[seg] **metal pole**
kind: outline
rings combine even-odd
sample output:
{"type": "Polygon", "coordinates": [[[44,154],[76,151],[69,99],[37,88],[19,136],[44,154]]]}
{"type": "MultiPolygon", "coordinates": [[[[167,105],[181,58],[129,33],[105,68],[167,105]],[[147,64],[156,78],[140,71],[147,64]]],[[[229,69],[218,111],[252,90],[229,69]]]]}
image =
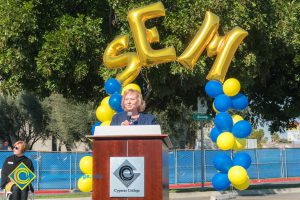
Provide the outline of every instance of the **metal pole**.
{"type": "Polygon", "coordinates": [[[288,172],[287,159],[287,153],[285,148],[284,151],[284,162],[285,166],[284,164],[285,170],[285,178],[288,178],[288,172]]]}
{"type": "Polygon", "coordinates": [[[69,169],[70,173],[69,177],[70,176],[69,178],[71,180],[69,181],[70,185],[70,190],[72,190],[72,165],[71,167],[72,158],[70,154],[69,158],[70,156],[70,165],[69,163],[70,167],[69,169]]]}
{"type": "Polygon", "coordinates": [[[36,173],[37,177],[36,175],[37,183],[36,182],[37,185],[37,190],[41,189],[40,188],[40,169],[39,162],[40,156],[41,158],[40,152],[37,151],[37,160],[36,158],[37,162],[37,166],[36,173]]]}
{"type": "Polygon", "coordinates": [[[284,163],[283,152],[282,151],[284,150],[280,149],[280,166],[281,178],[284,178],[284,166],[283,168],[284,163]]]}
{"type": "Polygon", "coordinates": [[[204,182],[207,182],[207,178],[206,167],[207,167],[206,162],[206,151],[204,148],[204,182]]]}
{"type": "Polygon", "coordinates": [[[204,141],[203,126],[203,122],[200,121],[201,138],[201,190],[204,191],[204,180],[205,182],[204,177],[204,141]]]}
{"type": "Polygon", "coordinates": [[[74,166],[75,170],[75,176],[74,189],[76,189],[77,181],[77,159],[78,153],[76,152],[75,160],[74,164],[75,162],[74,166]]]}
{"type": "Polygon", "coordinates": [[[193,173],[193,185],[195,182],[195,151],[193,151],[193,169],[192,167],[193,173]]]}
{"type": "Polygon", "coordinates": [[[177,151],[175,148],[175,184],[179,183],[178,182],[177,177],[177,151]]]}
{"type": "Polygon", "coordinates": [[[256,161],[257,175],[257,179],[260,179],[259,166],[258,160],[258,156],[257,149],[255,149],[255,157],[256,161]]]}

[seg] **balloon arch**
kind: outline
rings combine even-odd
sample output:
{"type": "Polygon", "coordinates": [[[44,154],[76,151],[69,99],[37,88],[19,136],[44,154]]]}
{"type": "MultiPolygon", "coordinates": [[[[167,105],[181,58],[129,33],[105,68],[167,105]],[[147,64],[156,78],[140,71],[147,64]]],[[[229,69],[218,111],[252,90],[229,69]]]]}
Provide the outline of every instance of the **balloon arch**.
{"type": "MultiPolygon", "coordinates": [[[[210,12],[206,12],[202,25],[188,46],[178,58],[176,52],[173,46],[157,50],[152,49],[149,44],[160,41],[158,31],[156,27],[149,29],[145,28],[145,21],[154,18],[165,16],[165,10],[162,2],[157,2],[146,6],[130,10],[127,17],[133,36],[136,52],[131,52],[121,53],[121,51],[128,49],[129,35],[123,35],[116,38],[107,46],[103,56],[103,61],[106,68],[113,69],[125,67],[125,70],[113,78],[106,80],[104,88],[108,95],[102,100],[100,105],[96,111],[96,116],[99,121],[94,124],[92,128],[92,134],[96,126],[109,126],[113,115],[123,111],[121,105],[122,95],[126,89],[134,89],[141,92],[140,87],[136,84],[132,83],[139,74],[143,67],[168,62],[177,61],[192,71],[198,59],[205,49],[208,57],[217,56],[214,63],[206,78],[209,80],[205,86],[205,90],[208,96],[214,98],[213,106],[214,110],[217,114],[214,120],[215,126],[211,131],[210,136],[213,142],[215,142],[220,150],[234,150],[234,154],[231,157],[224,153],[220,153],[216,155],[213,161],[215,167],[218,171],[212,179],[212,185],[217,190],[226,190],[232,184],[237,190],[244,190],[248,188],[250,183],[249,177],[246,170],[251,166],[251,158],[247,153],[238,151],[245,149],[246,139],[252,132],[251,124],[245,120],[240,115],[234,114],[234,110],[244,110],[248,105],[248,101],[247,97],[239,92],[241,87],[239,81],[234,78],[225,79],[230,63],[239,45],[248,34],[248,32],[239,27],[234,28],[223,36],[218,35],[219,22],[220,20],[218,16],[210,12]]],[[[85,175],[79,179],[78,184],[79,189],[84,192],[91,191],[92,175],[92,159],[88,157],[84,157],[80,163],[80,167],[85,175]]]]}

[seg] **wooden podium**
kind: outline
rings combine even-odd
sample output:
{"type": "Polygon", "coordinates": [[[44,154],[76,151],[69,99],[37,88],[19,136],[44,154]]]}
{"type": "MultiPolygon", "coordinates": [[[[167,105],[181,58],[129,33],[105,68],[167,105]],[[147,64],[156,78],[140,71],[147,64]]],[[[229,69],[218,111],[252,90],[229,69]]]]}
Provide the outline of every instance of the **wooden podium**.
{"type": "Polygon", "coordinates": [[[97,127],[93,136],[87,136],[93,140],[93,185],[92,200],[127,199],[138,200],[144,199],[147,200],[169,200],[169,178],[168,149],[173,147],[167,134],[160,134],[160,126],[115,126],[101,127],[97,127]],[[126,160],[119,163],[120,167],[112,170],[112,162],[117,159],[126,160]],[[132,164],[131,158],[137,158],[143,161],[142,165],[138,164],[132,164]],[[136,187],[143,189],[143,193],[138,189],[128,189],[130,188],[129,184],[133,185],[132,182],[136,182],[136,187]],[[135,173],[136,166],[142,166],[141,173],[135,173]],[[116,195],[126,195],[121,197],[112,195],[113,192],[116,195]],[[141,195],[143,196],[135,197],[131,196],[131,193],[134,195],[141,195]],[[130,165],[132,169],[127,170],[128,165],[130,165]],[[128,180],[135,176],[136,180],[128,180]],[[124,189],[116,189],[120,186],[124,189]],[[128,197],[126,193],[130,193],[128,197]]]}

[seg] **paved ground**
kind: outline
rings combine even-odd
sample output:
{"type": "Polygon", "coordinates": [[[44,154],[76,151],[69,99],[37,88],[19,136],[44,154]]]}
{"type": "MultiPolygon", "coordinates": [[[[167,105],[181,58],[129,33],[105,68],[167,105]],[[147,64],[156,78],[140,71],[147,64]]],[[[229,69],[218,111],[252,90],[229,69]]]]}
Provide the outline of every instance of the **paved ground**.
{"type": "MultiPolygon", "coordinates": [[[[261,196],[262,195],[248,196],[237,196],[237,198],[232,198],[235,200],[299,200],[300,198],[300,193],[289,193],[285,194],[272,194],[261,196]]],[[[181,197],[171,197],[170,200],[209,200],[212,198],[209,196],[200,196],[188,194],[185,197],[181,195],[179,196],[181,197]]],[[[50,200],[91,200],[91,198],[63,198],[61,199],[47,199],[50,200]]]]}
{"type": "MultiPolygon", "coordinates": [[[[231,197],[236,197],[230,199],[241,200],[299,200],[300,198],[300,188],[291,188],[283,189],[285,188],[282,189],[268,189],[254,190],[250,190],[244,191],[239,194],[235,193],[230,193],[231,197]]],[[[189,193],[186,193],[170,194],[170,200],[210,200],[212,196],[213,197],[224,197],[227,195],[222,195],[218,192],[193,192],[189,193]]],[[[224,200],[227,198],[223,198],[224,200]]]]}
{"type": "MultiPolygon", "coordinates": [[[[299,200],[300,193],[293,193],[291,194],[275,194],[263,196],[239,196],[236,198],[233,199],[238,200],[299,200]]],[[[210,197],[206,196],[208,197],[190,197],[174,198],[170,198],[170,200],[210,200],[210,197]]],[[[61,199],[47,199],[50,200],[91,200],[91,198],[63,198],[61,199]]]]}
{"type": "Polygon", "coordinates": [[[236,200],[299,200],[300,198],[300,193],[292,193],[290,194],[280,194],[261,196],[244,196],[236,198],[236,200]]]}
{"type": "MultiPolygon", "coordinates": [[[[203,192],[199,192],[177,193],[170,193],[170,200],[208,200],[213,199],[210,197],[217,197],[219,200],[221,196],[223,200],[230,198],[223,198],[229,195],[230,195],[235,198],[231,198],[231,199],[240,200],[299,200],[300,198],[300,188],[283,188],[281,189],[266,189],[248,190],[244,191],[239,194],[237,193],[231,193],[223,195],[220,193],[215,191],[203,192]]],[[[79,198],[63,198],[47,199],[50,200],[91,200],[91,197],[83,197],[79,198]]],[[[1,194],[0,196],[0,200],[3,199],[1,194]]],[[[31,198],[28,199],[31,200],[31,198]]]]}
{"type": "MultiPolygon", "coordinates": [[[[278,194],[274,195],[260,196],[237,196],[239,197],[232,199],[235,200],[299,200],[300,193],[296,193],[292,194],[278,194]]],[[[172,200],[210,200],[210,197],[192,197],[188,198],[183,198],[169,199],[172,200]]]]}

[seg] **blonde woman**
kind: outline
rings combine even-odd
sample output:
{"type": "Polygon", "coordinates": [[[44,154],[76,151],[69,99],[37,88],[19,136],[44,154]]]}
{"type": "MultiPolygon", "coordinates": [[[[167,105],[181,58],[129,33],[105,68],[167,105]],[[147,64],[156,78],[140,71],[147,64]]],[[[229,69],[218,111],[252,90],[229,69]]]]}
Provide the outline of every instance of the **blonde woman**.
{"type": "Polygon", "coordinates": [[[14,155],[7,157],[3,164],[1,174],[1,187],[2,189],[6,189],[6,194],[10,197],[7,199],[12,200],[27,200],[28,196],[28,192],[30,188],[32,193],[34,190],[31,184],[22,190],[19,189],[19,187],[12,183],[8,176],[19,164],[23,162],[33,173],[34,171],[34,167],[32,161],[24,155],[24,154],[26,150],[26,145],[24,141],[17,141],[13,146],[13,151],[14,155]]]}
{"type": "Polygon", "coordinates": [[[157,124],[154,116],[150,114],[141,113],[145,110],[145,101],[144,101],[142,96],[137,90],[129,89],[127,90],[126,90],[123,96],[121,104],[124,111],[115,115],[114,116],[112,120],[111,125],[119,125],[123,126],[134,125],[153,125],[157,124]]]}

